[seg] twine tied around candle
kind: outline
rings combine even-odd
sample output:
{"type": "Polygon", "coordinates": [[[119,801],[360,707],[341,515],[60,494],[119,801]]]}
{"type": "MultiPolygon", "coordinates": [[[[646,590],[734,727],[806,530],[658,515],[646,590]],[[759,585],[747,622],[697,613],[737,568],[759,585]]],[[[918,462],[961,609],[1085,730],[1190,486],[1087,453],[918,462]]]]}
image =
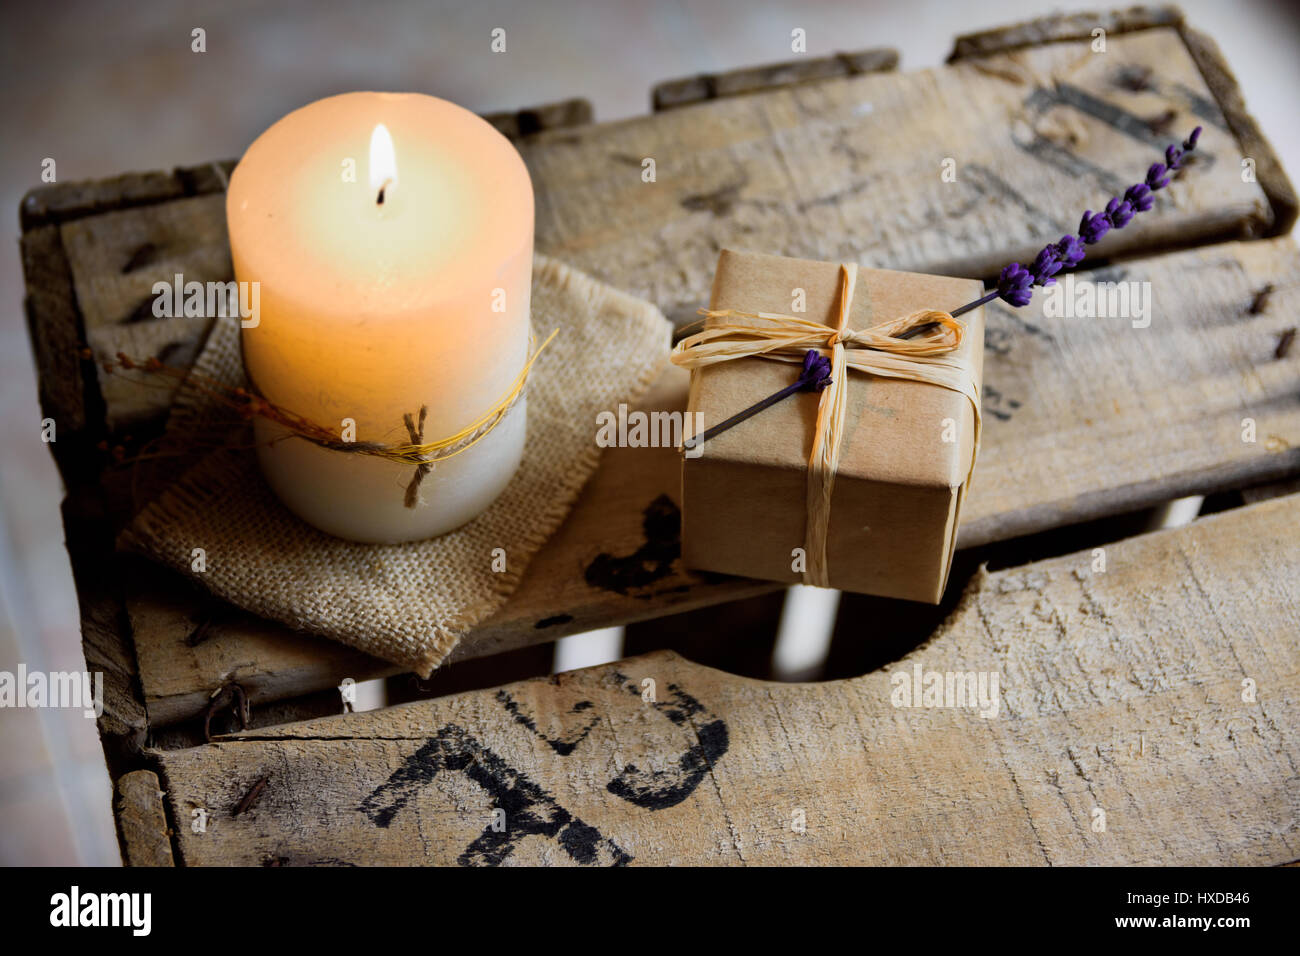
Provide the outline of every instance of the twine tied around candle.
{"type": "Polygon", "coordinates": [[[869,305],[863,318],[868,327],[854,330],[848,327],[857,279],[857,264],[847,263],[840,266],[840,287],[834,325],[777,313],[700,309],[708,325],[701,331],[683,339],[673,348],[672,363],[693,370],[737,359],[755,357],[801,365],[810,348],[831,358],[831,383],[821,391],[806,483],[805,583],[829,588],[828,541],[832,492],[843,443],[847,396],[846,369],[851,369],[870,375],[932,384],[964,395],[972,404],[975,430],[971,463],[961,493],[968,487],[979,446],[981,431],[980,395],[970,358],[954,355],[964,339],[965,327],[946,312],[925,308],[871,327],[869,305]]]}
{"type": "MultiPolygon", "coordinates": [[[[535,341],[530,335],[530,356],[508,390],[481,416],[453,435],[432,441],[424,441],[424,429],[429,407],[421,406],[417,415],[406,413],[402,418],[410,441],[390,444],[371,441],[347,441],[331,430],[299,414],[275,404],[263,396],[249,377],[249,388],[233,387],[164,364],[157,359],[136,360],[119,351],[115,361],[101,360],[102,367],[110,374],[118,369],[163,374],[186,380],[198,391],[231,409],[245,419],[260,417],[276,423],[290,433],[274,440],[301,438],[327,449],[344,453],[369,455],[416,467],[415,472],[407,487],[404,502],[407,509],[418,506],[420,484],[437,463],[449,460],[472,447],[488,435],[504,418],[524,392],[528,377],[537,359],[558,333],[556,328],[536,349],[531,349],[535,341]]],[[[83,357],[90,357],[90,349],[84,348],[83,357]]]]}

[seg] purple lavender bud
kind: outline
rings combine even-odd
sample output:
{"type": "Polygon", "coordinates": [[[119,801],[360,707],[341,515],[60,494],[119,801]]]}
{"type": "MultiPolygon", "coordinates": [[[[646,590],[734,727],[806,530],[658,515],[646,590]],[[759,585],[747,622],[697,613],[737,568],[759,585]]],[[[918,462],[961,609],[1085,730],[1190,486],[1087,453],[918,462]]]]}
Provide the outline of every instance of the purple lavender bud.
{"type": "Polygon", "coordinates": [[[1135,212],[1146,212],[1152,208],[1154,198],[1150,189],[1144,182],[1129,187],[1124,196],[1124,200],[1134,208],[1135,212]]]}
{"type": "Polygon", "coordinates": [[[1167,147],[1165,155],[1166,159],[1166,164],[1170,170],[1176,170],[1181,168],[1181,160],[1184,152],[1172,143],[1167,147]]]}
{"type": "Polygon", "coordinates": [[[1133,207],[1125,200],[1118,198],[1112,198],[1108,203],[1106,209],[1106,215],[1114,228],[1122,228],[1129,223],[1135,214],[1133,207]]]}
{"type": "Polygon", "coordinates": [[[1049,244],[1040,251],[1029,270],[1036,285],[1047,286],[1055,283],[1054,275],[1063,268],[1055,244],[1049,244]]]}
{"type": "Polygon", "coordinates": [[[1202,127],[1197,126],[1183,143],[1182,146],[1185,151],[1190,151],[1196,148],[1197,142],[1202,131],[1202,127]]]}
{"type": "Polygon", "coordinates": [[[1075,235],[1065,235],[1056,245],[1057,252],[1063,268],[1072,268],[1082,261],[1086,254],[1085,244],[1075,235]]]}
{"type": "Polygon", "coordinates": [[[1001,271],[998,283],[998,296],[1014,307],[1021,307],[1028,304],[1032,297],[1033,275],[1018,263],[1011,263],[1001,271]]]}
{"type": "Polygon", "coordinates": [[[1159,163],[1152,164],[1147,173],[1145,183],[1153,190],[1159,190],[1168,184],[1169,180],[1166,174],[1166,165],[1159,163]]]}
{"type": "Polygon", "coordinates": [[[1111,227],[1111,223],[1104,213],[1100,213],[1094,216],[1091,210],[1087,210],[1081,219],[1078,232],[1086,244],[1094,244],[1107,234],[1111,227]]]}
{"type": "Polygon", "coordinates": [[[797,383],[801,390],[819,391],[827,387],[831,382],[831,363],[829,359],[823,356],[816,349],[811,349],[806,352],[801,373],[797,383]]]}

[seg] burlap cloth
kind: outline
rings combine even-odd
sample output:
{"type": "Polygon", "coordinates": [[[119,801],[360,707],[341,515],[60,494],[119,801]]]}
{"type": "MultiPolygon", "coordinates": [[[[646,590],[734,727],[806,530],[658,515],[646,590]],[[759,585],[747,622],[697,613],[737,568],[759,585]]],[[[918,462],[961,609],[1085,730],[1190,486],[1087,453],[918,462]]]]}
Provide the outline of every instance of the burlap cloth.
{"type": "MultiPolygon", "coordinates": [[[[532,292],[532,322],[539,339],[557,327],[561,332],[541,355],[528,381],[528,430],[522,466],[490,509],[462,528],[427,541],[397,545],[362,545],[327,536],[293,516],[262,481],[247,425],[231,426],[231,412],[186,383],[179,388],[161,445],[166,452],[150,470],[150,483],[162,487],[118,539],[119,548],[141,552],[191,577],[221,597],[249,611],[349,645],[427,676],[450,652],[461,635],[496,611],[516,588],[531,558],[562,522],[599,459],[595,438],[597,413],[637,399],[667,363],[671,328],[658,309],[554,260],[536,256],[532,292]],[[208,448],[199,461],[180,471],[178,450],[208,448]],[[190,568],[196,546],[205,549],[206,570],[198,574],[190,568]],[[507,550],[506,572],[492,571],[494,548],[507,550]]],[[[194,367],[210,378],[232,386],[244,384],[237,319],[219,319],[194,367]]]]}

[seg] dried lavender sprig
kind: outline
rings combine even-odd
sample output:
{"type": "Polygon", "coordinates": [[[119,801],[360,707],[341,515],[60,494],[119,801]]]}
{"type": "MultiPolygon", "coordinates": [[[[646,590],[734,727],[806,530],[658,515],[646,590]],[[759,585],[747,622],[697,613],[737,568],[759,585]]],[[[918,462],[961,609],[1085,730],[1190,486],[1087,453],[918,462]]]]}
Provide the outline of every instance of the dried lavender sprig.
{"type": "Polygon", "coordinates": [[[821,391],[831,384],[831,361],[815,349],[809,349],[805,355],[800,375],[795,382],[751,406],[739,412],[702,433],[683,442],[683,450],[690,450],[769,407],[800,391],[821,391]]]}
{"type": "Polygon", "coordinates": [[[1041,250],[1030,267],[1026,268],[1019,263],[1011,263],[1000,272],[996,289],[989,294],[950,313],[955,317],[998,297],[1014,307],[1026,306],[1031,300],[1034,287],[1055,284],[1055,275],[1064,268],[1074,268],[1086,255],[1085,246],[1097,243],[1112,229],[1124,228],[1138,213],[1150,210],[1153,204],[1153,192],[1169,185],[1171,173],[1181,169],[1187,154],[1195,149],[1203,128],[1198,125],[1181,145],[1171,144],[1165,149],[1165,163],[1153,163],[1148,169],[1144,182],[1128,187],[1123,196],[1110,199],[1104,211],[1095,214],[1088,209],[1081,218],[1077,236],[1067,234],[1058,242],[1049,244],[1041,250]]]}

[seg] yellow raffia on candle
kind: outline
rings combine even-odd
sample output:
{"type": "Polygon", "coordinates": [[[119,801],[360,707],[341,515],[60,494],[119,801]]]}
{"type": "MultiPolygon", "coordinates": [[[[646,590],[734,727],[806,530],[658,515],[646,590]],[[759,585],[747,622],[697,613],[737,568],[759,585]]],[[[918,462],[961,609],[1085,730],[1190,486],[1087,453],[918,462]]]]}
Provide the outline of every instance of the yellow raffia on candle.
{"type": "MultiPolygon", "coordinates": [[[[276,405],[265,398],[254,388],[231,387],[193,372],[166,365],[156,358],[137,360],[119,351],[115,360],[100,360],[101,367],[110,374],[119,370],[147,372],[187,380],[193,387],[247,419],[257,416],[275,422],[290,432],[285,438],[299,437],[331,450],[370,455],[399,463],[413,465],[425,472],[434,464],[451,459],[474,446],[495,428],[524,392],[528,377],[537,359],[558,333],[557,328],[535,349],[506,393],[482,416],[454,434],[434,441],[421,441],[427,407],[421,409],[418,428],[410,414],[404,417],[411,441],[390,444],[368,441],[345,441],[330,430],[313,422],[301,415],[276,405]]],[[[92,350],[82,347],[82,358],[93,358],[92,350]]]]}

